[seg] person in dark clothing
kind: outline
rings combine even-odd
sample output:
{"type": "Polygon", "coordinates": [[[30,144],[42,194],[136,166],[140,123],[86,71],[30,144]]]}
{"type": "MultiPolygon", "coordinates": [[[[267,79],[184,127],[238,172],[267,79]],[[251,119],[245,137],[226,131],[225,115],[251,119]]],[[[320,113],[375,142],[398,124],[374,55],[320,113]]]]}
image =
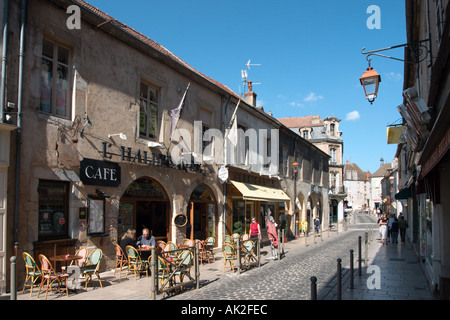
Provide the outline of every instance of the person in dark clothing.
{"type": "Polygon", "coordinates": [[[399,225],[400,235],[402,244],[406,243],[405,242],[406,234],[406,229],[408,226],[408,222],[405,220],[403,215],[400,216],[399,225]]]}
{"type": "Polygon", "coordinates": [[[391,237],[392,243],[398,243],[398,237],[399,225],[398,220],[395,216],[393,223],[392,221],[391,230],[391,237]]]}
{"type": "Polygon", "coordinates": [[[122,250],[125,254],[127,257],[126,247],[129,245],[135,247],[133,248],[137,248],[136,241],[136,230],[134,229],[128,229],[127,231],[122,238],[119,244],[122,250]]]}

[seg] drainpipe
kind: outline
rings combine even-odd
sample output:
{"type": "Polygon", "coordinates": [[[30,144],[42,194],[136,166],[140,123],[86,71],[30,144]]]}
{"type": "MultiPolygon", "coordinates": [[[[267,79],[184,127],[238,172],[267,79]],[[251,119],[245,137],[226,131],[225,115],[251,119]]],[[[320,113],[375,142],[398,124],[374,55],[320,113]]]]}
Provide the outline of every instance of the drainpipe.
{"type": "Polygon", "coordinates": [[[6,80],[6,72],[7,50],[8,29],[9,11],[9,0],[6,0],[4,6],[5,4],[4,10],[3,29],[3,33],[2,56],[1,78],[0,109],[0,123],[4,123],[5,94],[6,90],[5,88],[6,80]]]}
{"type": "Polygon", "coordinates": [[[19,204],[20,182],[20,177],[21,133],[21,122],[22,102],[23,80],[24,49],[25,41],[25,30],[27,10],[27,0],[22,0],[21,22],[20,37],[19,69],[18,90],[17,123],[18,131],[17,129],[16,152],[16,183],[15,187],[14,224],[14,243],[15,257],[18,253],[18,232],[19,204]]]}

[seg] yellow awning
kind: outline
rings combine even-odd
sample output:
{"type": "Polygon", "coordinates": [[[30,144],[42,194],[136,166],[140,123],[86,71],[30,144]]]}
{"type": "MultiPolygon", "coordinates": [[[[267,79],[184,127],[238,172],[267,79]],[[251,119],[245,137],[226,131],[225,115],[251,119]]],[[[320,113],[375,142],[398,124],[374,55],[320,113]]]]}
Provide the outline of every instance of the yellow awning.
{"type": "Polygon", "coordinates": [[[286,193],[279,189],[262,186],[253,184],[231,181],[231,183],[242,193],[244,200],[263,201],[270,201],[279,202],[290,201],[290,198],[286,194],[286,193]]]}

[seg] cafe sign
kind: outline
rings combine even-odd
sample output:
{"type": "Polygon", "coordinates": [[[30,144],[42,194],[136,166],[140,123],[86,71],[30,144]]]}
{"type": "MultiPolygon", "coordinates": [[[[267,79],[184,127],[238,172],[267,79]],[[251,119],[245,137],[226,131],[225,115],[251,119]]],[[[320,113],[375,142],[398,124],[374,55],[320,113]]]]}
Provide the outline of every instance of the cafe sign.
{"type": "Polygon", "coordinates": [[[92,159],[84,158],[80,163],[80,180],[86,185],[108,186],[115,187],[119,186],[121,181],[121,169],[118,163],[111,162],[107,161],[101,161],[92,159]]]}

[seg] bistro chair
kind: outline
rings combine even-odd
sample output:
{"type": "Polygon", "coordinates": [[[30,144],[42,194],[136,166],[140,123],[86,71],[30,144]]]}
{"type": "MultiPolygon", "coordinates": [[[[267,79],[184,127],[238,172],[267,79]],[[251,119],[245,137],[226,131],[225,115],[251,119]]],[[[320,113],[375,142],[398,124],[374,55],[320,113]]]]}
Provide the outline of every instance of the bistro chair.
{"type": "Polygon", "coordinates": [[[225,272],[225,268],[230,268],[234,273],[234,263],[236,260],[237,259],[236,254],[236,250],[234,246],[230,243],[224,243],[222,247],[222,252],[224,257],[224,261],[223,272],[225,272]],[[227,266],[228,263],[228,267],[227,266]]]}
{"type": "MultiPolygon", "coordinates": [[[[69,265],[69,266],[76,265],[80,267],[81,269],[85,265],[88,258],[88,249],[85,247],[81,247],[76,251],[75,255],[77,256],[81,256],[83,258],[76,260],[72,260],[69,265]]],[[[66,268],[67,267],[63,266],[60,268],[65,272],[66,272],[66,268]]]]}
{"type": "Polygon", "coordinates": [[[240,234],[238,233],[234,233],[233,235],[232,233],[232,237],[231,235],[234,244],[238,243],[237,242],[237,238],[238,239],[240,238],[240,234]]]}
{"type": "Polygon", "coordinates": [[[47,300],[48,291],[52,290],[52,286],[56,281],[57,285],[58,293],[60,292],[60,286],[62,282],[66,288],[66,295],[68,296],[67,278],[70,276],[67,274],[57,273],[55,272],[51,263],[48,258],[44,255],[40,253],[39,258],[41,264],[42,280],[38,293],[37,297],[39,298],[40,293],[43,285],[46,285],[46,290],[45,299],[47,300]]]}
{"type": "Polygon", "coordinates": [[[215,244],[215,238],[213,237],[208,237],[205,241],[205,248],[209,253],[210,258],[212,256],[214,263],[215,261],[214,253],[213,249],[215,244]]]}
{"type": "Polygon", "coordinates": [[[241,238],[241,241],[245,241],[250,239],[250,235],[248,234],[243,234],[241,238]]]}
{"type": "Polygon", "coordinates": [[[127,278],[130,271],[133,271],[135,276],[135,281],[137,273],[145,272],[147,277],[148,277],[148,269],[147,264],[146,262],[142,262],[141,258],[137,250],[132,246],[126,246],[126,250],[128,258],[128,268],[126,276],[127,278]]]}
{"type": "Polygon", "coordinates": [[[100,249],[94,249],[90,254],[88,258],[85,266],[82,271],[82,273],[85,279],[85,289],[87,292],[87,286],[92,280],[92,275],[96,275],[98,279],[101,289],[102,287],[102,283],[100,278],[99,271],[100,264],[103,254],[102,250],[100,249]]]}
{"type": "Polygon", "coordinates": [[[178,249],[176,245],[173,243],[169,241],[170,242],[167,242],[163,250],[163,252],[168,252],[170,253],[165,253],[163,254],[165,258],[171,257],[173,258],[177,257],[177,252],[170,252],[168,251],[176,250],[178,249]]]}
{"type": "Polygon", "coordinates": [[[233,239],[230,235],[225,235],[224,238],[224,242],[227,242],[232,243],[233,239]]]}
{"type": "Polygon", "coordinates": [[[187,247],[193,247],[195,244],[193,240],[191,239],[187,239],[187,241],[183,244],[187,247]]]}
{"type": "MultiPolygon", "coordinates": [[[[179,270],[174,273],[175,275],[179,277],[180,283],[182,283],[184,279],[184,276],[189,275],[190,277],[190,269],[192,265],[193,261],[193,253],[189,250],[185,250],[180,253],[179,258],[181,260],[178,265],[179,266],[179,270]]],[[[181,289],[182,291],[182,286],[181,289]]]]}
{"type": "MultiPolygon", "coordinates": [[[[158,259],[158,265],[157,274],[156,276],[159,280],[159,288],[162,288],[166,283],[169,279],[170,273],[170,269],[168,263],[168,262],[158,255],[157,257],[158,259]]],[[[148,264],[151,265],[151,255],[148,259],[148,264]]],[[[150,298],[152,295],[152,291],[150,291],[150,298]]],[[[164,292],[163,297],[165,294],[164,292]]]]}
{"type": "Polygon", "coordinates": [[[128,265],[128,259],[127,257],[121,248],[119,244],[115,244],[116,260],[114,271],[114,276],[116,273],[116,269],[119,268],[119,278],[121,278],[121,272],[123,267],[127,265],[128,265]]]}
{"type": "Polygon", "coordinates": [[[252,262],[256,262],[257,260],[255,256],[254,250],[255,248],[255,244],[253,241],[249,240],[246,241],[242,243],[242,252],[244,260],[244,265],[245,263],[248,267],[252,262]]]}
{"type": "Polygon", "coordinates": [[[197,239],[196,241],[198,241],[199,245],[199,260],[202,265],[203,263],[203,261],[208,261],[206,262],[210,263],[209,258],[209,251],[205,249],[204,241],[201,241],[197,239]]]}
{"type": "Polygon", "coordinates": [[[166,245],[166,243],[165,242],[160,240],[161,241],[157,241],[156,245],[156,249],[160,252],[162,252],[164,249],[166,245]]]}
{"type": "Polygon", "coordinates": [[[26,276],[24,285],[22,293],[24,293],[26,287],[28,286],[31,288],[30,292],[30,296],[32,296],[33,287],[37,287],[39,285],[36,285],[37,280],[41,279],[42,273],[32,256],[26,252],[22,252],[24,253],[22,254],[25,264],[25,270],[26,276]],[[30,284],[27,284],[28,281],[31,281],[30,284]]]}

